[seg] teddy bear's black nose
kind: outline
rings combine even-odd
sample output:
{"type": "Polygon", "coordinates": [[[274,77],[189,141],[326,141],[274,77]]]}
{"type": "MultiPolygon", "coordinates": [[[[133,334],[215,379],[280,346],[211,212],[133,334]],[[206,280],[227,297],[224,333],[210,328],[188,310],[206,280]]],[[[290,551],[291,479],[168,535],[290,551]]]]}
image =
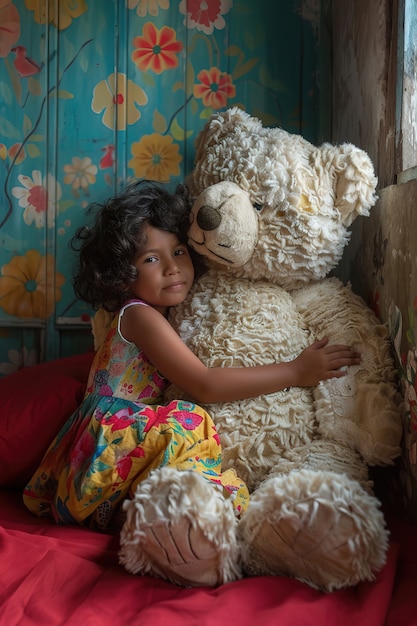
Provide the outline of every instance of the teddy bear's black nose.
{"type": "Polygon", "coordinates": [[[199,210],[197,214],[197,224],[202,230],[209,231],[216,229],[220,225],[221,221],[221,215],[217,209],[209,206],[203,205],[199,210]]]}

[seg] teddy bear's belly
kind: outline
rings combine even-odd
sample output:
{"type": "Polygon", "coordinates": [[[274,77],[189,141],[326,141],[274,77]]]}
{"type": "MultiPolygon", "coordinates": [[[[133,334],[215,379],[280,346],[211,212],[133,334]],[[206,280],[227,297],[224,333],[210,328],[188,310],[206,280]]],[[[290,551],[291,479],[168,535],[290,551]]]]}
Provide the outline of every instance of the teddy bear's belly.
{"type": "MultiPolygon", "coordinates": [[[[177,313],[177,317],[182,320],[177,327],[179,333],[187,344],[200,359],[209,366],[224,367],[238,367],[258,365],[290,360],[296,357],[312,340],[302,321],[289,293],[265,281],[252,283],[222,274],[218,270],[216,274],[209,273],[199,281],[192,293],[192,297],[177,313]]],[[[312,391],[307,388],[291,388],[282,391],[245,400],[212,404],[206,407],[213,418],[222,440],[225,465],[232,467],[248,466],[248,473],[259,478],[278,465],[288,450],[303,446],[312,440],[316,425],[314,414],[312,391]]]]}

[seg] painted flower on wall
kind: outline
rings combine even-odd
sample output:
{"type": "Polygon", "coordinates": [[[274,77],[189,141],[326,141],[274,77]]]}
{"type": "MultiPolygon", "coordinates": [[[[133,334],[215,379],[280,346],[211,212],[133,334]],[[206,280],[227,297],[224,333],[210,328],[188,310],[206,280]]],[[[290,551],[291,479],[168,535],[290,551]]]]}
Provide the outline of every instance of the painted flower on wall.
{"type": "Polygon", "coordinates": [[[142,88],[131,80],[126,78],[126,74],[120,73],[117,74],[113,73],[106,79],[98,83],[94,89],[91,107],[95,113],[100,113],[104,110],[102,121],[105,126],[111,129],[125,130],[127,124],[132,125],[141,117],[141,113],[136,106],[139,105],[144,106],[148,101],[148,97],[142,88]]]}
{"type": "Polygon", "coordinates": [[[7,57],[15,43],[17,42],[20,36],[20,18],[18,10],[10,0],[0,0],[0,57],[7,57]]]}
{"type": "Polygon", "coordinates": [[[168,182],[171,176],[176,176],[180,175],[180,169],[179,164],[182,160],[182,156],[179,153],[179,146],[173,143],[173,139],[170,135],[165,136],[155,133],[143,136],[139,142],[133,142],[131,146],[131,150],[133,157],[128,164],[134,171],[134,175],[138,178],[145,178],[156,181],[164,182],[168,182]]]}
{"type": "Polygon", "coordinates": [[[36,250],[27,250],[24,256],[14,256],[9,263],[1,267],[0,286],[0,305],[7,314],[21,318],[34,318],[47,319],[55,309],[55,303],[61,299],[61,288],[65,281],[65,277],[54,269],[55,258],[48,254],[43,256],[36,250]]]}
{"type": "Polygon", "coordinates": [[[15,372],[25,367],[29,367],[35,365],[37,362],[37,351],[33,349],[30,350],[24,345],[21,352],[15,349],[9,349],[7,355],[10,361],[0,363],[0,374],[7,375],[15,372]]]}
{"type": "Polygon", "coordinates": [[[159,30],[151,22],[147,22],[143,27],[142,36],[138,36],[133,39],[133,45],[134,49],[131,58],[139,70],[144,71],[152,71],[160,75],[164,70],[175,69],[178,65],[178,54],[183,48],[183,44],[176,39],[176,31],[170,27],[164,26],[159,30]]]}
{"type": "Polygon", "coordinates": [[[201,83],[194,85],[193,93],[196,98],[201,98],[204,106],[219,109],[227,106],[228,99],[235,97],[236,89],[229,74],[222,72],[217,67],[213,67],[209,70],[202,70],[198,73],[197,78],[201,83]]]}
{"type": "Polygon", "coordinates": [[[92,159],[89,157],[85,157],[81,158],[76,156],[72,158],[72,164],[66,164],[62,167],[65,173],[64,183],[70,185],[75,193],[81,188],[87,195],[90,184],[94,184],[96,181],[96,175],[98,170],[97,166],[92,163],[92,159]]]}
{"type": "Polygon", "coordinates": [[[34,19],[37,24],[46,24],[47,20],[60,30],[66,29],[72,22],[72,20],[78,17],[87,11],[88,7],[85,0],[60,0],[57,2],[54,0],[25,0],[25,4],[28,10],[34,10],[34,19]]]}
{"type": "Polygon", "coordinates": [[[179,7],[180,12],[185,15],[184,25],[191,29],[195,29],[209,35],[213,33],[214,28],[220,30],[225,28],[226,23],[223,16],[229,12],[232,6],[232,0],[181,0],[179,7]]]}
{"type": "Polygon", "coordinates": [[[34,223],[37,228],[41,228],[46,224],[48,228],[53,228],[55,221],[55,214],[57,206],[62,194],[61,186],[55,179],[53,175],[49,174],[43,178],[39,170],[32,171],[32,178],[22,174],[18,176],[18,180],[24,186],[20,187],[12,187],[12,195],[19,200],[19,206],[24,208],[23,219],[28,226],[34,223]]]}
{"type": "Polygon", "coordinates": [[[159,8],[166,10],[170,7],[170,0],[128,0],[127,4],[129,9],[133,9],[137,7],[136,11],[139,17],[143,17],[148,14],[156,17],[159,13],[159,8]]]}

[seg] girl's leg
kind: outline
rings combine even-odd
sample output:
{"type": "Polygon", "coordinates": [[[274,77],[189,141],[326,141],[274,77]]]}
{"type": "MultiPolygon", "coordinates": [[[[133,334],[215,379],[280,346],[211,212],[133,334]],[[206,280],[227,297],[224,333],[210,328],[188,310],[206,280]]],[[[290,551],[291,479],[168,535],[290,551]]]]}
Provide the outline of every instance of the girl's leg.
{"type": "MultiPolygon", "coordinates": [[[[157,407],[167,414],[165,429],[161,424],[158,428],[149,430],[149,435],[143,445],[151,450],[159,448],[158,440],[169,435],[169,439],[163,455],[159,454],[154,460],[151,469],[164,466],[174,467],[179,470],[196,472],[219,488],[225,497],[230,499],[236,514],[240,514],[247,508],[249,501],[249,493],[246,485],[236,474],[234,470],[221,471],[222,456],[220,440],[212,419],[204,409],[193,403],[182,401],[172,401],[167,407],[157,407]]],[[[132,482],[130,493],[134,493],[137,484],[148,475],[148,470],[132,482]]]]}

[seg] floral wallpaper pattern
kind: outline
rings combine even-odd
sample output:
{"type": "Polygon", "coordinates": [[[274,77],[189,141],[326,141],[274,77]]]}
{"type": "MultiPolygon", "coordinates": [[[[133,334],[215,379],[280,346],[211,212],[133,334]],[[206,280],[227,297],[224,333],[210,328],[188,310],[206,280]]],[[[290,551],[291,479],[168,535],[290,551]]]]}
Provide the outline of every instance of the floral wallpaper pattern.
{"type": "Polygon", "coordinates": [[[0,376],[31,363],[82,351],[90,348],[89,311],[85,304],[76,300],[71,285],[74,256],[69,244],[75,229],[85,222],[89,203],[103,200],[132,178],[149,178],[176,187],[192,168],[195,138],[212,112],[237,104],[270,125],[279,125],[316,141],[318,133],[318,54],[320,17],[319,0],[286,0],[279,3],[226,0],[59,0],[0,0],[0,239],[0,376]]]}

